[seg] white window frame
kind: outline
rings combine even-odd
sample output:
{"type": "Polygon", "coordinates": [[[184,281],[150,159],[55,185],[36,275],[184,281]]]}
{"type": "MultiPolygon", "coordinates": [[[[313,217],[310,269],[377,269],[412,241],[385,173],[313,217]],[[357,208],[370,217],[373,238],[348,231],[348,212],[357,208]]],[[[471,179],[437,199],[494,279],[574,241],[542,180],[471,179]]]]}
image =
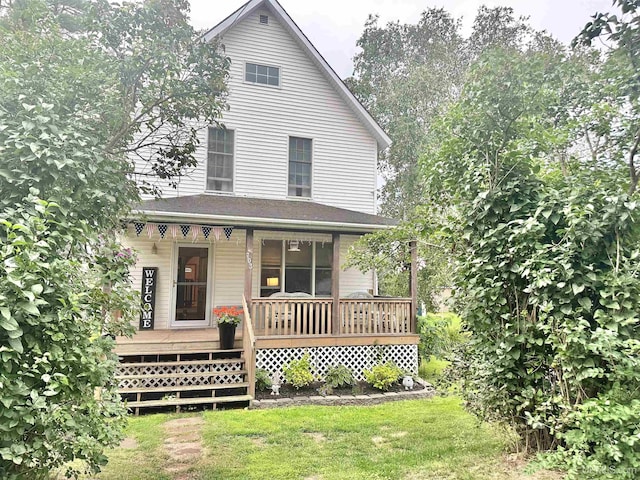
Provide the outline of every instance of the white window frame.
{"type": "Polygon", "coordinates": [[[202,328],[211,326],[213,302],[214,266],[214,249],[213,244],[207,243],[194,243],[181,241],[183,242],[174,242],[172,251],[171,266],[171,285],[170,306],[169,310],[170,314],[169,323],[170,328],[174,329],[189,328],[202,328]],[[180,246],[185,247],[196,247],[207,248],[208,254],[208,262],[207,266],[208,272],[207,281],[205,315],[205,320],[199,321],[176,321],[176,314],[177,286],[178,255],[180,246]]]}
{"type": "Polygon", "coordinates": [[[302,135],[289,135],[287,138],[287,166],[286,189],[286,196],[288,199],[301,200],[312,200],[314,191],[313,184],[314,184],[315,146],[315,140],[314,138],[302,135]],[[298,196],[289,194],[289,186],[290,188],[289,179],[291,158],[290,157],[290,142],[292,138],[307,140],[311,141],[311,151],[310,174],[309,196],[298,196]]]}
{"type": "MultiPolygon", "coordinates": [[[[312,240],[311,248],[312,252],[311,275],[311,294],[313,298],[332,298],[331,295],[316,296],[316,292],[317,246],[318,243],[332,243],[332,240],[312,240]]],[[[280,268],[280,292],[285,292],[286,268],[286,254],[288,250],[287,243],[294,239],[276,239],[264,238],[261,240],[281,241],[282,245],[282,250],[280,268]]],[[[262,297],[262,287],[261,283],[262,275],[262,250],[264,246],[261,242],[260,251],[260,266],[258,274],[258,292],[259,298],[270,298],[268,297],[262,297]]]]}
{"type": "Polygon", "coordinates": [[[247,61],[244,63],[243,74],[243,82],[246,84],[272,88],[279,89],[282,87],[282,79],[283,71],[282,67],[277,65],[267,64],[251,61],[247,61]],[[262,83],[255,81],[255,82],[247,80],[247,66],[250,64],[263,67],[272,68],[278,69],[278,84],[274,85],[262,83]]]}
{"type": "Polygon", "coordinates": [[[230,128],[226,128],[226,130],[233,133],[232,163],[232,178],[231,176],[232,188],[230,191],[218,190],[212,190],[208,188],[209,184],[208,166],[209,164],[209,128],[220,129],[220,127],[211,126],[207,127],[206,150],[206,159],[204,175],[204,192],[207,193],[223,195],[234,195],[236,187],[236,157],[237,133],[238,133],[237,129],[230,128]]]}

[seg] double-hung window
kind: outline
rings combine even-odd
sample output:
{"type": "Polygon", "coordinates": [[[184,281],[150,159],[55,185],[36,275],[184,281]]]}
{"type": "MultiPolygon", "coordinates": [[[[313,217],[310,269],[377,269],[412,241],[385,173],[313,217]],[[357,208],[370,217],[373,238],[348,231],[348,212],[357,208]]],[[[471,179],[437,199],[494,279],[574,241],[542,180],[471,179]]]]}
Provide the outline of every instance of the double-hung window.
{"type": "Polygon", "coordinates": [[[234,131],[220,128],[209,127],[208,132],[207,178],[207,183],[206,188],[208,191],[231,192],[233,191],[234,131]]]}
{"type": "Polygon", "coordinates": [[[313,140],[303,138],[293,137],[289,137],[289,167],[288,190],[288,195],[293,196],[311,198],[312,141],[313,140]]]}
{"type": "Polygon", "coordinates": [[[269,66],[250,63],[246,63],[245,70],[245,82],[274,86],[280,86],[280,68],[269,66]]]}

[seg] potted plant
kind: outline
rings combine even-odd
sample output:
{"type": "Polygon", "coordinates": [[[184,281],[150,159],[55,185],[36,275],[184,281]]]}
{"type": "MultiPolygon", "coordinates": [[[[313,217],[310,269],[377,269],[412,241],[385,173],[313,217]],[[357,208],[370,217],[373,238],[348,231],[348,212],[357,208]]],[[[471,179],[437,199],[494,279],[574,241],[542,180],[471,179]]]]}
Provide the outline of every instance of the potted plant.
{"type": "Polygon", "coordinates": [[[221,307],[213,309],[213,313],[216,315],[219,332],[220,342],[220,348],[223,350],[231,350],[234,346],[236,328],[240,321],[240,316],[242,313],[237,307],[231,306],[233,307],[221,307]]]}

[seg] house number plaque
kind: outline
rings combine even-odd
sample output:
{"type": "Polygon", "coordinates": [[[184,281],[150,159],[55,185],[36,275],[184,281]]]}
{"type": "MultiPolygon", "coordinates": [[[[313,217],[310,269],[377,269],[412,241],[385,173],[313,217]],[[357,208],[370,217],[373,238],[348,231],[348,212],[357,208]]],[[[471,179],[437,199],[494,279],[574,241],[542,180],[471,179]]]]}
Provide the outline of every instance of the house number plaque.
{"type": "Polygon", "coordinates": [[[142,287],[141,290],[142,304],[139,330],[154,330],[156,288],[158,272],[158,267],[143,267],[142,287]]]}

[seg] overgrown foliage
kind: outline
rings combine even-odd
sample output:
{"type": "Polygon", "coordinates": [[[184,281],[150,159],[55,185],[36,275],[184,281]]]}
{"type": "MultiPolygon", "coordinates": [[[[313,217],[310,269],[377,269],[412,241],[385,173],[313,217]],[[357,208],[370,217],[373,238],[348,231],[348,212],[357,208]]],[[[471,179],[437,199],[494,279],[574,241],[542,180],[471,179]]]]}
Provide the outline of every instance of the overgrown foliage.
{"type": "Polygon", "coordinates": [[[430,313],[418,318],[418,333],[420,336],[419,350],[420,358],[428,360],[432,356],[446,360],[457,354],[459,350],[468,341],[469,333],[461,330],[460,318],[456,315],[452,313],[448,313],[434,314],[430,313]]]}
{"type": "Polygon", "coordinates": [[[385,181],[380,193],[381,214],[405,221],[398,229],[378,233],[365,237],[352,252],[352,264],[359,268],[376,269],[380,282],[380,290],[383,295],[407,296],[408,241],[418,240],[419,256],[419,300],[431,311],[435,292],[451,285],[450,253],[437,236],[438,227],[449,213],[440,202],[425,207],[426,190],[419,166],[420,154],[434,140],[432,133],[433,121],[445,112],[459,97],[470,66],[484,53],[496,48],[507,48],[520,51],[549,49],[556,43],[543,33],[534,31],[525,18],[516,16],[513,9],[508,7],[483,8],[478,9],[469,38],[463,37],[461,21],[442,8],[425,9],[416,25],[397,22],[380,25],[376,16],[370,16],[357,45],[363,50],[354,57],[354,76],[346,80],[351,90],[372,114],[393,140],[391,147],[380,153],[379,172],[385,181]]]}
{"type": "Polygon", "coordinates": [[[442,222],[436,209],[425,208],[417,208],[410,221],[403,222],[395,228],[381,231],[361,237],[350,249],[346,266],[352,266],[364,271],[374,270],[379,278],[379,295],[398,297],[410,297],[409,283],[411,260],[411,242],[415,240],[418,257],[418,301],[426,306],[427,310],[433,310],[438,308],[435,297],[443,285],[449,285],[451,279],[450,275],[449,254],[441,240],[441,234],[435,226],[442,222]]]}
{"type": "MultiPolygon", "coordinates": [[[[570,478],[635,478],[640,464],[637,405],[640,400],[640,326],[636,308],[640,300],[638,207],[635,196],[634,165],[638,123],[637,92],[630,88],[630,72],[635,71],[636,87],[640,71],[625,52],[630,46],[618,43],[602,61],[596,52],[578,50],[570,54],[554,47],[537,52],[497,51],[482,57],[472,69],[461,98],[436,125],[434,134],[441,138],[430,145],[423,161],[430,198],[452,206],[447,228],[457,259],[456,281],[458,309],[472,336],[459,370],[468,407],[484,418],[510,422],[518,431],[526,447],[538,450],[555,449],[555,453],[546,457],[548,464],[567,469],[570,478]]],[[[621,21],[638,28],[637,2],[620,1],[627,9],[621,21]]]]}
{"type": "Polygon", "coordinates": [[[169,178],[193,161],[194,118],[212,119],[225,107],[221,100],[227,63],[214,45],[204,44],[187,22],[188,3],[180,0],[166,0],[113,4],[100,0],[22,0],[5,4],[0,12],[0,298],[0,452],[0,477],[4,479],[44,478],[64,465],[68,475],[97,471],[105,463],[104,448],[118,444],[125,412],[115,392],[113,342],[108,335],[127,333],[137,316],[138,303],[131,291],[128,274],[135,256],[118,244],[117,235],[122,219],[140,196],[132,177],[137,171],[127,154],[142,154],[141,163],[169,178]],[[149,132],[163,137],[159,149],[146,144],[149,132]]]}

